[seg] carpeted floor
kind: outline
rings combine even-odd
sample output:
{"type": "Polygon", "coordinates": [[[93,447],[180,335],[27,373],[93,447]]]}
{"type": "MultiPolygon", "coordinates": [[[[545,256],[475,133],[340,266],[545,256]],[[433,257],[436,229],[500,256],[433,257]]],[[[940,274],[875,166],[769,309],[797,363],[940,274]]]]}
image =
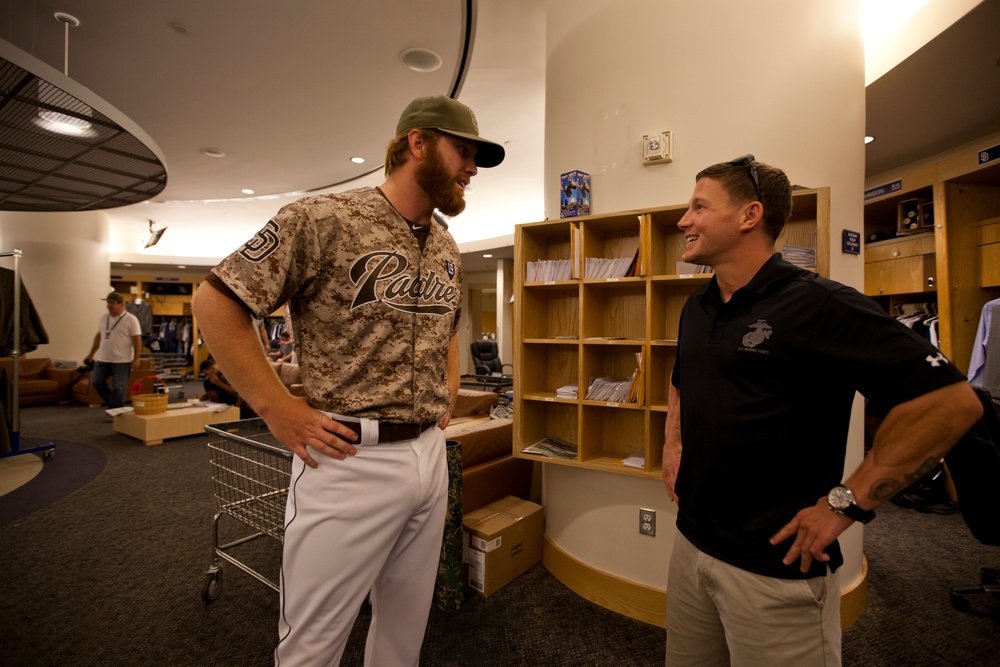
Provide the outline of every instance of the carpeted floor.
{"type": "Polygon", "coordinates": [[[70,494],[91,481],[104,470],[107,458],[99,449],[75,442],[43,438],[38,440],[21,439],[20,450],[54,445],[55,449],[50,450],[51,458],[45,462],[43,468],[44,476],[39,475],[24,485],[0,497],[0,526],[34,512],[70,494]]]}
{"type": "MultiPolygon", "coordinates": [[[[215,509],[205,436],[182,438],[149,448],[114,432],[101,411],[72,406],[33,406],[22,411],[22,434],[83,442],[107,459],[103,472],[69,495],[0,526],[0,554],[7,567],[0,599],[0,651],[4,664],[51,666],[163,665],[268,666],[276,637],[277,593],[227,565],[220,598],[208,606],[201,601],[201,588],[212,560],[211,527],[215,509]]],[[[1000,603],[993,601],[965,614],[951,609],[947,598],[951,586],[975,583],[980,565],[1000,564],[999,550],[976,543],[959,516],[926,515],[888,505],[866,529],[866,553],[870,567],[868,608],[860,620],[844,633],[844,665],[997,665],[1000,652],[1000,603]]],[[[628,619],[579,598],[539,565],[488,599],[472,598],[459,611],[432,611],[421,663],[434,666],[469,665],[662,665],[665,634],[662,629],[628,619]]],[[[238,556],[272,577],[277,565],[278,543],[265,537],[247,545],[238,556]]],[[[361,666],[367,610],[362,611],[343,664],[361,666]]]]}

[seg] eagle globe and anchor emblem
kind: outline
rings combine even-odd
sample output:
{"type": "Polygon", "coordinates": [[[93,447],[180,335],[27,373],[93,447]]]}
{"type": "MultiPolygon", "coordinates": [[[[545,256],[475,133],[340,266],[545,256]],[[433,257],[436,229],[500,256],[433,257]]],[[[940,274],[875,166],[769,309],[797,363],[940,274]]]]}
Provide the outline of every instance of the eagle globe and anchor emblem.
{"type": "Polygon", "coordinates": [[[754,348],[762,343],[769,338],[773,330],[771,326],[763,319],[758,319],[754,324],[748,326],[753,330],[745,334],[742,340],[743,345],[748,348],[754,348]]]}

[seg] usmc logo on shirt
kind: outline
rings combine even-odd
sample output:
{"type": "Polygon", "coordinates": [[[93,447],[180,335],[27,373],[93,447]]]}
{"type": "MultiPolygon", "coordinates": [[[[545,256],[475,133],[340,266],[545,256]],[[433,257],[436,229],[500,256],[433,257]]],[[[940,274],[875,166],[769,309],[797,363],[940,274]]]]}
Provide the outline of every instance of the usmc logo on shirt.
{"type": "Polygon", "coordinates": [[[745,334],[742,339],[743,346],[739,348],[742,351],[748,351],[765,354],[769,354],[769,351],[755,348],[770,337],[773,331],[772,327],[763,319],[759,319],[753,324],[749,325],[751,331],[745,334]]]}
{"type": "Polygon", "coordinates": [[[391,308],[404,312],[423,314],[444,315],[452,313],[457,304],[457,289],[450,279],[454,271],[453,265],[445,267],[450,277],[448,281],[443,280],[436,270],[430,268],[424,276],[408,273],[409,262],[404,255],[393,251],[375,251],[358,258],[350,268],[350,278],[358,288],[351,306],[352,310],[369,303],[380,302],[391,308]]]}

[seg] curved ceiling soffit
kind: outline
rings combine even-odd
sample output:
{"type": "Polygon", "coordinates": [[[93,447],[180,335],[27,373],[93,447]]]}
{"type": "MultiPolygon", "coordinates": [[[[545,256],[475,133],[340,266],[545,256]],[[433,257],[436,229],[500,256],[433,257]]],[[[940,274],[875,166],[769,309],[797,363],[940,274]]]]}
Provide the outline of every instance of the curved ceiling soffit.
{"type": "Polygon", "coordinates": [[[5,155],[0,161],[0,211],[74,212],[122,207],[148,200],[164,190],[167,180],[166,162],[159,147],[141,128],[123,113],[88,89],[42,61],[5,41],[0,39],[0,147],[5,155]],[[76,136],[55,132],[44,127],[48,119],[68,121],[76,125],[80,133],[76,136]]]}

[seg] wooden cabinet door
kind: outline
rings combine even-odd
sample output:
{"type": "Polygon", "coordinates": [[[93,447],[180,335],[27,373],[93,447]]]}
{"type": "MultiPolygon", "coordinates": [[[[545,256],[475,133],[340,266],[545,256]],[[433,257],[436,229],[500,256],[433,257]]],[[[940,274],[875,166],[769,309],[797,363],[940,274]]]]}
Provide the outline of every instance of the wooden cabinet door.
{"type": "Polygon", "coordinates": [[[882,261],[865,263],[865,295],[875,296],[910,293],[932,292],[936,290],[936,279],[935,254],[914,256],[882,261]]]}

